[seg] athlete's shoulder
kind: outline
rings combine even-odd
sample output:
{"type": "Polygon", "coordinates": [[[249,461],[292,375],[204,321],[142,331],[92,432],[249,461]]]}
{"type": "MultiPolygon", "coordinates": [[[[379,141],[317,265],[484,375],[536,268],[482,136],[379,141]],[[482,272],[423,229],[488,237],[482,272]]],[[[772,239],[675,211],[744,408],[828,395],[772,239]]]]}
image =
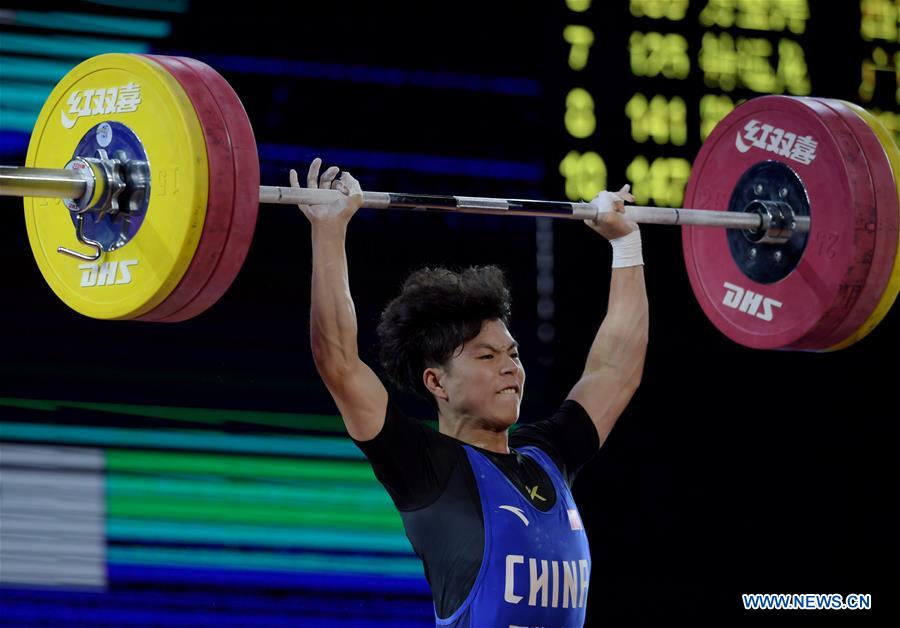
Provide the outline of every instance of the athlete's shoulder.
{"type": "Polygon", "coordinates": [[[509,439],[510,447],[520,448],[528,446],[537,447],[548,456],[571,484],[575,474],[599,449],[599,441],[595,427],[584,408],[576,401],[568,399],[563,402],[555,413],[549,418],[519,426],[511,432],[509,439]]]}

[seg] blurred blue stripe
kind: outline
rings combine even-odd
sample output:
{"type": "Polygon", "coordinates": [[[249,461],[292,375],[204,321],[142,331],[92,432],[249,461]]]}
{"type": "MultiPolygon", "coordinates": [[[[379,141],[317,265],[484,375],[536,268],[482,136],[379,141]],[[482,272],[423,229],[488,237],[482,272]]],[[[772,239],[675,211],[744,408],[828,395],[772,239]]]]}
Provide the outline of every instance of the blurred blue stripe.
{"type": "MultiPolygon", "coordinates": [[[[191,56],[208,64],[223,73],[233,73],[288,77],[384,85],[396,87],[419,87],[490,93],[512,96],[539,97],[543,90],[541,82],[533,79],[514,77],[498,77],[464,73],[442,72],[401,68],[354,65],[293,60],[278,58],[207,54],[188,51],[182,56],[191,56]]],[[[183,54],[169,51],[166,54],[183,54]]]]}
{"type": "Polygon", "coordinates": [[[15,130],[8,130],[3,123],[6,112],[0,110],[0,154],[4,159],[13,158],[21,162],[19,165],[23,165],[27,151],[28,144],[30,140],[30,129],[26,132],[15,130]]]}
{"type": "MultiPolygon", "coordinates": [[[[543,180],[544,168],[542,164],[485,159],[361,150],[341,148],[270,144],[258,144],[258,150],[264,167],[269,166],[277,169],[283,166],[297,167],[308,163],[316,156],[322,156],[330,163],[339,163],[347,169],[406,171],[447,175],[461,175],[484,179],[515,180],[538,184],[543,180]]],[[[13,112],[16,116],[21,115],[22,125],[31,120],[30,124],[19,133],[19,127],[8,127],[16,130],[9,131],[4,123],[6,112],[0,111],[0,155],[15,155],[20,153],[23,159],[26,152],[32,126],[37,114],[13,112]]]]}
{"type": "Polygon", "coordinates": [[[422,577],[402,577],[382,575],[331,574],[327,575],[279,571],[176,567],[155,567],[120,564],[110,561],[108,565],[108,581],[113,586],[147,584],[190,587],[197,586],[232,586],[244,588],[274,588],[306,591],[387,593],[431,596],[427,581],[422,577]]]}
{"type": "Polygon", "coordinates": [[[147,38],[162,38],[168,36],[172,30],[169,21],[150,19],[133,18],[82,13],[60,12],[46,12],[14,11],[13,16],[13,24],[66,31],[98,33],[108,36],[121,36],[147,38]]]}
{"type": "Polygon", "coordinates": [[[56,56],[83,60],[100,54],[113,52],[126,53],[143,53],[148,51],[149,47],[146,43],[117,39],[92,38],[75,36],[53,35],[33,35],[13,33],[4,33],[0,39],[0,52],[9,53],[22,53],[47,56],[56,56]]]}
{"type": "MultiPolygon", "coordinates": [[[[318,612],[297,614],[278,612],[278,600],[272,600],[270,615],[263,615],[258,612],[235,613],[226,608],[218,609],[193,608],[172,610],[159,606],[112,608],[97,607],[98,599],[91,602],[84,600],[80,606],[36,602],[31,604],[21,603],[14,604],[4,601],[2,623],[9,626],[163,626],[167,627],[180,626],[194,628],[198,626],[247,628],[284,628],[288,626],[327,626],[331,628],[357,628],[364,625],[368,628],[407,628],[433,626],[433,619],[405,619],[390,615],[377,618],[366,612],[362,602],[350,600],[324,600],[318,612]],[[361,609],[357,614],[336,615],[336,609],[345,609],[350,607],[361,609]]],[[[223,607],[229,600],[221,599],[223,607]]]]}
{"type": "Polygon", "coordinates": [[[329,163],[340,163],[342,168],[351,169],[404,171],[446,175],[460,175],[478,178],[525,181],[538,184],[543,180],[544,170],[543,164],[477,158],[459,157],[340,148],[314,147],[263,143],[258,146],[261,161],[277,162],[297,167],[310,162],[316,156],[320,156],[329,163]]]}
{"type": "Polygon", "coordinates": [[[142,584],[153,584],[142,580],[123,580],[129,585],[100,592],[79,590],[75,588],[26,586],[0,588],[0,625],[31,626],[39,625],[140,626],[304,626],[416,626],[433,625],[433,610],[428,593],[393,594],[389,597],[369,594],[365,591],[337,590],[332,592],[300,586],[284,589],[216,586],[215,576],[211,574],[212,582],[183,582],[184,587],[142,588],[142,584]]]}

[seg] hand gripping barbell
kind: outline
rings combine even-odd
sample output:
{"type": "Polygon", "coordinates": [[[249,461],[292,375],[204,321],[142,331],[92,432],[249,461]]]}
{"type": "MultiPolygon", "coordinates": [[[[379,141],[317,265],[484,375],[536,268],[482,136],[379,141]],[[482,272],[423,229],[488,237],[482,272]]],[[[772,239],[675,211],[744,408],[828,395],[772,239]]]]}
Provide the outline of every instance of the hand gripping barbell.
{"type": "MultiPolygon", "coordinates": [[[[0,195],[24,196],[28,237],[41,272],[54,292],[75,311],[96,318],[175,322],[196,316],[216,302],[231,284],[244,261],[253,233],[259,203],[310,204],[333,201],[338,191],[260,186],[258,157],[252,128],[238,97],[220,74],[200,61],[179,57],[108,54],[85,60],[60,80],[42,109],[29,146],[25,167],[0,167],[0,195]]],[[[900,153],[888,132],[870,113],[850,103],[828,99],[763,96],[742,104],[719,123],[698,154],[686,189],[685,204],[693,209],[628,206],[625,216],[639,223],[683,225],[683,249],[691,285],[706,315],[728,337],[749,347],[824,351],[847,347],[869,333],[888,312],[900,288],[898,246],[900,153]]],[[[595,219],[599,205],[590,203],[364,192],[362,206],[377,209],[409,209],[577,219],[595,219]]]]}

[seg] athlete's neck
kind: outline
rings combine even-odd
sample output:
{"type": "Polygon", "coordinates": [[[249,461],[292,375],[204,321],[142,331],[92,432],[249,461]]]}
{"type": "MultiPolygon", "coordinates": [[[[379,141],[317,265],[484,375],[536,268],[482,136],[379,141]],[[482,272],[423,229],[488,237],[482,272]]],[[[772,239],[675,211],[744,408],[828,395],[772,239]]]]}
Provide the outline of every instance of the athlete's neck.
{"type": "Polygon", "coordinates": [[[452,419],[446,418],[443,414],[439,414],[438,419],[440,432],[473,446],[497,453],[504,454],[509,454],[507,427],[494,426],[476,419],[472,420],[452,419]]]}

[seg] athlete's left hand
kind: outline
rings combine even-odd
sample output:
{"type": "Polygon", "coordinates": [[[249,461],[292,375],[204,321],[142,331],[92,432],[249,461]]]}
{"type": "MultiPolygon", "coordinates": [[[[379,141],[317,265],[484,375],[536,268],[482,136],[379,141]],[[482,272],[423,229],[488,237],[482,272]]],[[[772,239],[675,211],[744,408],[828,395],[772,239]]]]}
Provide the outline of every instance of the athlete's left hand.
{"type": "Polygon", "coordinates": [[[591,228],[599,233],[608,240],[616,239],[638,229],[638,224],[624,217],[625,201],[635,203],[635,198],[629,193],[630,185],[626,184],[617,192],[604,191],[597,195],[591,202],[600,212],[596,219],[583,221],[591,228]]]}

